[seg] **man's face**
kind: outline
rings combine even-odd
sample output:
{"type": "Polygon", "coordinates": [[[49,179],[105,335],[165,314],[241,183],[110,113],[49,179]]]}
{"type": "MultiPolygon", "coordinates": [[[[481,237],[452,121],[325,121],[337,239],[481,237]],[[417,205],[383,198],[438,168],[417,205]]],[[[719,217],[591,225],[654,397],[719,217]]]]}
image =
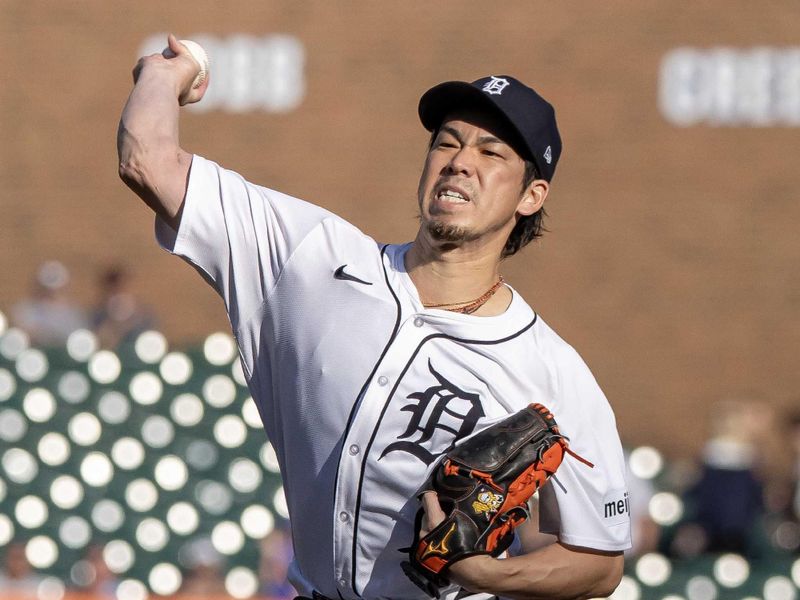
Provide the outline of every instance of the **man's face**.
{"type": "Polygon", "coordinates": [[[418,189],[418,198],[422,228],[435,242],[459,245],[472,242],[487,241],[502,248],[519,215],[534,214],[540,207],[545,198],[534,192],[532,186],[522,189],[525,167],[524,161],[504,139],[511,139],[507,127],[495,116],[472,110],[459,110],[448,115],[443,121],[428,153],[418,189]]]}

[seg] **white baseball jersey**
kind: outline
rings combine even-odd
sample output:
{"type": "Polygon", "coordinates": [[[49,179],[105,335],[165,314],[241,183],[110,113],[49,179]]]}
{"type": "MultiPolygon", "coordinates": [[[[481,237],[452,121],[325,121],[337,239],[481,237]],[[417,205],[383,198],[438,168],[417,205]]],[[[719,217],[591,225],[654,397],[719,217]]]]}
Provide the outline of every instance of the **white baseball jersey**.
{"type": "MultiPolygon", "coordinates": [[[[329,597],[413,599],[426,597],[404,574],[399,565],[414,536],[414,517],[420,504],[415,496],[434,460],[457,441],[536,401],[548,406],[576,453],[595,463],[592,469],[567,455],[558,472],[559,487],[552,482],[540,491],[541,529],[558,535],[565,543],[603,550],[624,550],[630,543],[624,460],[612,411],[591,373],[576,352],[555,334],[515,291],[509,308],[500,316],[482,317],[424,308],[403,263],[409,245],[380,245],[350,224],[319,207],[245,181],[241,176],[195,155],[178,234],[157,220],[157,236],[162,246],[192,263],[224,299],[238,345],[248,383],[280,463],[292,526],[295,556],[290,579],[302,595],[315,590],[329,597]]],[[[451,600],[458,590],[454,588],[445,597],[451,600]]]]}

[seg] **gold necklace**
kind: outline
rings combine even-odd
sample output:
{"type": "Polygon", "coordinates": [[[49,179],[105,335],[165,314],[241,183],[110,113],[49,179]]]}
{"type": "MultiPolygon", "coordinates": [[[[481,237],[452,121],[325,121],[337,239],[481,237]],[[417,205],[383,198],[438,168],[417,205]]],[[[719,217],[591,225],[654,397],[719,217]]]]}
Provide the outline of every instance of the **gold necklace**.
{"type": "Polygon", "coordinates": [[[464,314],[470,314],[476,311],[490,299],[504,283],[504,278],[499,275],[499,280],[494,284],[483,294],[474,300],[458,302],[433,304],[423,302],[424,308],[436,308],[464,314]]]}

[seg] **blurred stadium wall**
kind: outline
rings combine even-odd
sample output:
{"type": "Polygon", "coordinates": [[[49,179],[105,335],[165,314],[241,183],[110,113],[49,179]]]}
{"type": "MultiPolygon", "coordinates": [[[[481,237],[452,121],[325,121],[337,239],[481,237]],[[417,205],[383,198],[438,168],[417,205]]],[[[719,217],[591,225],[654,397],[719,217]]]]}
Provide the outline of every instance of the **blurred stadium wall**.
{"type": "Polygon", "coordinates": [[[191,341],[227,327],[221,303],[192,270],[155,247],[150,213],[116,179],[115,130],[138,52],[164,31],[208,42],[212,53],[214,102],[183,115],[183,147],[213,159],[256,182],[314,201],[346,217],[383,242],[407,241],[415,232],[415,189],[427,138],[415,115],[419,94],[439,81],[509,73],[533,84],[556,105],[565,148],[547,207],[549,234],[504,267],[506,278],[584,355],[615,406],[625,441],[682,453],[696,449],[704,436],[707,403],[726,397],[753,397],[787,408],[798,398],[797,349],[800,345],[797,221],[800,217],[797,147],[800,117],[799,3],[783,0],[758,5],[742,0],[606,2],[408,2],[242,1],[142,2],[4,0],[0,5],[0,273],[0,310],[25,294],[38,263],[58,257],[73,271],[73,293],[88,304],[93,298],[95,273],[112,259],[127,261],[135,270],[141,295],[158,307],[164,330],[173,341],[191,341]]]}

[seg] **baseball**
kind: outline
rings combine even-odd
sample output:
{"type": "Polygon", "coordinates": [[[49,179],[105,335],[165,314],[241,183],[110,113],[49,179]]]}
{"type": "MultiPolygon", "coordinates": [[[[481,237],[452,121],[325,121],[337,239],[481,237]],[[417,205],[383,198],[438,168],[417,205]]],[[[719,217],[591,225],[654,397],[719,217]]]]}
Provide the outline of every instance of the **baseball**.
{"type": "MultiPolygon", "coordinates": [[[[200,69],[192,83],[192,89],[196,89],[200,87],[207,77],[210,70],[210,64],[208,56],[206,52],[201,45],[196,42],[188,40],[178,40],[182,45],[187,48],[192,57],[197,63],[200,69]]],[[[162,53],[165,57],[169,57],[173,56],[172,51],[166,47],[162,53]]]]}

